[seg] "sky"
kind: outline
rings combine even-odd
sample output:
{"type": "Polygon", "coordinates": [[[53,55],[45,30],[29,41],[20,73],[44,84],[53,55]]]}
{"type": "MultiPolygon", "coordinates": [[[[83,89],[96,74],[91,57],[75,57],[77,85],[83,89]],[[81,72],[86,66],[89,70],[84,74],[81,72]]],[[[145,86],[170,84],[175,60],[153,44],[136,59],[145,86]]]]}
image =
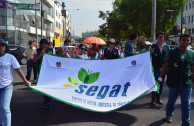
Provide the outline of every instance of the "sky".
{"type": "Polygon", "coordinates": [[[113,7],[114,6],[112,4],[114,0],[58,0],[62,5],[62,2],[64,2],[66,7],[66,9],[71,16],[71,23],[72,35],[79,36],[81,37],[82,32],[93,31],[99,30],[99,26],[104,23],[106,22],[99,18],[98,19],[99,13],[99,11],[103,11],[104,12],[108,11],[112,11],[113,7]],[[78,9],[80,10],[75,10],[78,9]]]}

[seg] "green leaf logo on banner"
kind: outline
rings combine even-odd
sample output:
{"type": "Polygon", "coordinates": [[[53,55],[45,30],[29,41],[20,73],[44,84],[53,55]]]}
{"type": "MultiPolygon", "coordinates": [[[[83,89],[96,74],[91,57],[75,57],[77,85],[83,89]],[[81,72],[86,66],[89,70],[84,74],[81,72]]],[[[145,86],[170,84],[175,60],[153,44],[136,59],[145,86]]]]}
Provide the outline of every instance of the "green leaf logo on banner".
{"type": "Polygon", "coordinates": [[[95,82],[98,78],[100,74],[100,72],[96,72],[96,73],[89,74],[86,78],[85,76],[85,84],[90,84],[95,82]]]}
{"type": "Polygon", "coordinates": [[[82,67],[79,71],[78,76],[79,80],[83,83],[86,84],[90,84],[95,82],[98,78],[100,74],[100,72],[93,73],[89,74],[89,69],[88,72],[83,68],[82,67]]]}
{"type": "MultiPolygon", "coordinates": [[[[88,73],[84,68],[81,67],[80,71],[79,69],[78,77],[81,82],[85,84],[90,84],[95,82],[95,80],[96,82],[100,74],[100,72],[92,73],[92,70],[90,73],[88,69],[88,73]]],[[[78,81],[74,78],[70,77],[68,77],[68,81],[76,85],[78,85],[78,81]]]]}
{"type": "Polygon", "coordinates": [[[74,78],[70,77],[68,77],[68,81],[74,83],[72,84],[78,85],[78,81],[74,78]]]}
{"type": "Polygon", "coordinates": [[[87,71],[83,68],[82,67],[79,71],[78,76],[79,80],[83,83],[85,83],[84,79],[85,81],[85,79],[88,75],[87,71]]]}

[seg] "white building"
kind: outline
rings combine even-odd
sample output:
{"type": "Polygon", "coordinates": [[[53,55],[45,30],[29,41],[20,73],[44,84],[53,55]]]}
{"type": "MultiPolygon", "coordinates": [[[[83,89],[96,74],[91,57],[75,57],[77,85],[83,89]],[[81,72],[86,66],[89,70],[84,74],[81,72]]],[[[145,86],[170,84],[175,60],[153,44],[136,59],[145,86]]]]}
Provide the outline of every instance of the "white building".
{"type": "Polygon", "coordinates": [[[53,31],[55,31],[54,33],[53,42],[55,46],[59,46],[63,43],[61,43],[63,35],[62,32],[62,16],[61,11],[62,7],[60,3],[58,1],[54,1],[54,12],[53,10],[54,16],[54,22],[53,29],[56,29],[53,31]]]}
{"type": "Polygon", "coordinates": [[[184,7],[183,16],[183,32],[190,33],[188,34],[193,34],[194,36],[194,0],[188,0],[188,2],[186,6],[184,7]]]}

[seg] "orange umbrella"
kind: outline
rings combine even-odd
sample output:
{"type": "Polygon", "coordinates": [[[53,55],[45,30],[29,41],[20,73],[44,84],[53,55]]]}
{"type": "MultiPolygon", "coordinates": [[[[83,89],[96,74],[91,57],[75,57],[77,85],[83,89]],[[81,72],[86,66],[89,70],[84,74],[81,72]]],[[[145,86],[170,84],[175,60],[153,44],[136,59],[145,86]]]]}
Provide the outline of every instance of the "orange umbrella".
{"type": "Polygon", "coordinates": [[[105,41],[103,39],[96,37],[89,37],[87,38],[81,43],[86,44],[92,44],[93,43],[97,45],[106,45],[105,41]]]}

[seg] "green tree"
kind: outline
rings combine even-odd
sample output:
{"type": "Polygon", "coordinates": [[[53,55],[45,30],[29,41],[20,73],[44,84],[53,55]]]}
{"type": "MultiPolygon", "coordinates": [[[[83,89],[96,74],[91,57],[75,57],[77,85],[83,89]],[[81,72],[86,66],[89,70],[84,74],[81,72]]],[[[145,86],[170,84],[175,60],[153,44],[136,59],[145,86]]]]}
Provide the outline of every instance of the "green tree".
{"type": "MultiPolygon", "coordinates": [[[[113,5],[113,11],[111,12],[100,12],[99,18],[101,18],[107,22],[103,24],[100,27],[100,32],[102,35],[111,36],[124,39],[125,38],[126,40],[130,33],[135,33],[140,35],[144,35],[147,37],[151,36],[151,32],[152,12],[152,0],[115,0],[115,1],[113,5]]],[[[177,20],[180,15],[181,11],[167,12],[168,9],[173,10],[180,10],[186,5],[187,1],[188,0],[157,0],[157,9],[156,13],[157,17],[156,27],[156,31],[163,31],[167,34],[175,25],[177,20]]]]}
{"type": "Polygon", "coordinates": [[[117,39],[115,40],[119,40],[123,38],[124,34],[128,31],[130,31],[129,27],[125,24],[127,24],[122,18],[117,9],[116,7],[112,12],[106,11],[108,12],[104,12],[100,11],[99,18],[101,18],[107,22],[105,23],[98,27],[100,27],[99,33],[108,38],[110,38],[111,37],[117,39]]]}

